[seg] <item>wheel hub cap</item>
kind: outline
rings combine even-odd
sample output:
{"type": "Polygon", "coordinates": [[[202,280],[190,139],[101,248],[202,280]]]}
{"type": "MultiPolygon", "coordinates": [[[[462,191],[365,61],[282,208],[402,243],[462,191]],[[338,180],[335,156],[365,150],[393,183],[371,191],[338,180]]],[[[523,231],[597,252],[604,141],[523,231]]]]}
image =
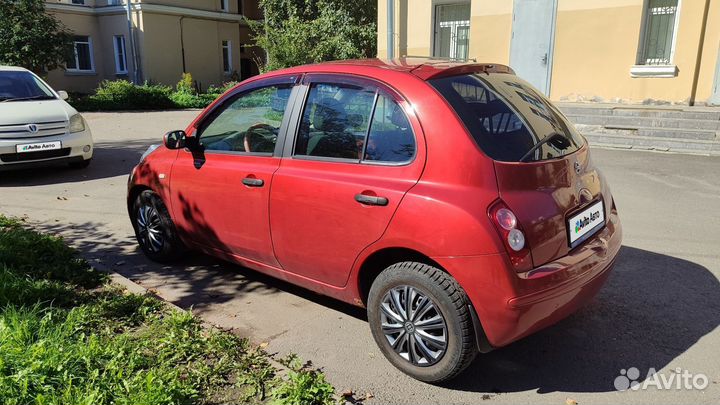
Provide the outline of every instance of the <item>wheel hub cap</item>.
{"type": "Polygon", "coordinates": [[[143,204],[138,210],[136,221],[139,237],[143,245],[153,252],[157,253],[161,251],[164,243],[164,239],[161,227],[161,220],[158,212],[151,204],[143,204]]]}
{"type": "Polygon", "coordinates": [[[385,294],[381,303],[381,322],[383,334],[394,351],[408,362],[418,366],[429,366],[438,362],[446,352],[447,346],[447,327],[444,317],[435,303],[425,294],[413,287],[407,286],[399,286],[391,289],[385,294]]]}

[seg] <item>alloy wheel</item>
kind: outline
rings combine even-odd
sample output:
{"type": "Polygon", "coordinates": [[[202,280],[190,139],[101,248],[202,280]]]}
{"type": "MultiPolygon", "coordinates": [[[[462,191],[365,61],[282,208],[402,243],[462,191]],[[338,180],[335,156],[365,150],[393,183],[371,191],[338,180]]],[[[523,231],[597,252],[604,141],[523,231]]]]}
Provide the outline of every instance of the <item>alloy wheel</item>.
{"type": "Polygon", "coordinates": [[[437,305],[426,295],[414,287],[405,285],[392,288],[384,296],[381,303],[381,323],[382,331],[388,342],[395,352],[407,361],[417,366],[429,366],[438,362],[446,352],[447,346],[447,326],[444,318],[437,305]]]}
{"type": "Polygon", "coordinates": [[[145,246],[153,253],[157,253],[162,250],[164,243],[164,239],[161,224],[161,219],[157,209],[147,202],[139,207],[136,220],[139,236],[142,243],[145,246]]]}

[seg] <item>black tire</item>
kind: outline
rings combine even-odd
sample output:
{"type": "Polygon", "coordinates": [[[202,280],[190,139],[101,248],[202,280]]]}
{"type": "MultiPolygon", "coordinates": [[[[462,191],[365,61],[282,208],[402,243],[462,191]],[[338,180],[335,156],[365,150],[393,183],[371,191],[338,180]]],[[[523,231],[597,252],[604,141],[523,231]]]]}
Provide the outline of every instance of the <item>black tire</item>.
{"type": "Polygon", "coordinates": [[[69,167],[73,169],[83,169],[87,168],[90,164],[92,160],[92,158],[90,159],[79,161],[75,161],[68,163],[69,167]]]}
{"type": "Polygon", "coordinates": [[[162,199],[154,192],[150,190],[144,190],[135,199],[131,213],[131,218],[137,241],[143,251],[151,260],[162,263],[172,262],[182,257],[187,250],[179,238],[174,224],[162,199]],[[147,230],[148,226],[143,224],[152,224],[153,232],[147,230]],[[152,239],[150,233],[154,235],[152,239]]]}
{"type": "MultiPolygon", "coordinates": [[[[466,294],[459,285],[450,275],[435,267],[426,264],[414,262],[403,262],[392,265],[379,274],[371,286],[368,299],[368,320],[374,339],[385,356],[394,366],[415,379],[430,383],[438,383],[452,379],[464,370],[473,360],[477,354],[472,320],[466,294]],[[399,293],[397,302],[404,302],[403,295],[415,296],[415,300],[411,299],[410,309],[414,302],[422,303],[426,300],[421,296],[427,297],[436,309],[431,309],[444,318],[445,329],[440,333],[434,332],[444,337],[446,344],[444,352],[435,359],[418,364],[402,356],[414,357],[417,361],[417,355],[411,354],[407,340],[400,344],[408,348],[406,354],[400,354],[394,350],[390,342],[391,336],[386,336],[382,326],[383,318],[387,321],[391,319],[381,307],[385,299],[392,299],[391,290],[399,293]],[[405,290],[406,286],[413,288],[405,290]]],[[[417,326],[407,326],[407,317],[403,329],[399,333],[396,341],[402,342],[400,337],[404,331],[408,340],[420,339],[418,334],[420,329],[421,319],[417,326]]],[[[430,349],[429,341],[423,338],[423,346],[430,349]]],[[[421,313],[421,305],[417,304],[415,314],[421,313]]],[[[419,349],[413,353],[421,353],[422,346],[415,346],[419,349]]]]}

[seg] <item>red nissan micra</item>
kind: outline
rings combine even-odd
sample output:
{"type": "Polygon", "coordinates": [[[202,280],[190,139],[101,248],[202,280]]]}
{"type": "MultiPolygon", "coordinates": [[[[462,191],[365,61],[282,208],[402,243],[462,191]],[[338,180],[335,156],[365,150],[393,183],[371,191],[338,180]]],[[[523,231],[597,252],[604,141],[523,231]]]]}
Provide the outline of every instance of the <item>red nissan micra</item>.
{"type": "Polygon", "coordinates": [[[504,66],[406,59],[392,62],[369,60],[326,63],[277,71],[248,79],[217,99],[187,129],[166,134],[163,146],[148,151],[134,169],[129,180],[128,209],[140,247],[153,260],[164,262],[177,258],[188,249],[199,250],[367,309],[371,333],[387,359],[400,370],[421,381],[438,382],[455,377],[480,353],[503,346],[562,319],[591,299],[605,282],[621,245],[621,227],[613,198],[604,177],[593,163],[587,142],[543,95],[504,66]]]}

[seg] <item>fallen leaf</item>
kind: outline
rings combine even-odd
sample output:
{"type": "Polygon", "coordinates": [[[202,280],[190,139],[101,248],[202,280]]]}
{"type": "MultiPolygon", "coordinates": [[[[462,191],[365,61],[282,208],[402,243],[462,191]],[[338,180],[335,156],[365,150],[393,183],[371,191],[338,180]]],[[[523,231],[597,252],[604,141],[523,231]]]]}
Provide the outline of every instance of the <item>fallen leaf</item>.
{"type": "Polygon", "coordinates": [[[349,389],[342,392],[341,396],[346,397],[352,397],[354,393],[353,394],[353,390],[349,389]]]}
{"type": "Polygon", "coordinates": [[[267,342],[263,342],[259,344],[259,348],[263,349],[267,347],[270,344],[267,342]]]}
{"type": "Polygon", "coordinates": [[[567,398],[566,401],[566,405],[578,405],[578,402],[575,400],[571,398],[567,398]]]}

